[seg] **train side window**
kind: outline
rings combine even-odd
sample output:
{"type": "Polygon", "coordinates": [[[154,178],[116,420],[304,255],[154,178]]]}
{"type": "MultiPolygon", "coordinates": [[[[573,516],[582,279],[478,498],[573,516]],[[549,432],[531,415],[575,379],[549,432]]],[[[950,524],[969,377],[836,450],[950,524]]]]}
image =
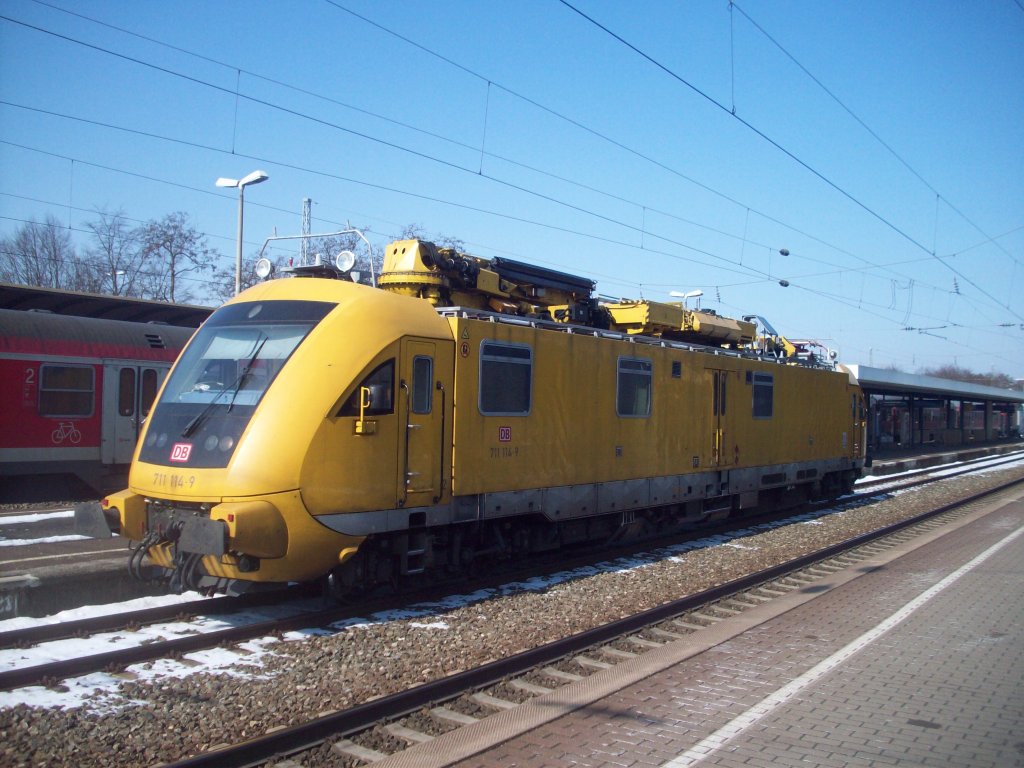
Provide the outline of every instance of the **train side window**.
{"type": "Polygon", "coordinates": [[[142,418],[147,418],[150,411],[158,390],[158,375],[156,370],[151,368],[147,368],[142,371],[140,406],[140,414],[142,418]]]}
{"type": "Polygon", "coordinates": [[[94,413],[95,373],[91,366],[58,365],[44,365],[40,366],[39,404],[38,409],[40,416],[86,418],[94,413]]]}
{"type": "Polygon", "coordinates": [[[771,419],[773,415],[774,375],[770,373],[753,372],[753,419],[771,419]]]}
{"type": "Polygon", "coordinates": [[[484,341],[481,343],[480,362],[479,409],[483,415],[523,416],[530,414],[532,393],[532,349],[525,345],[484,341]]]}
{"type": "Polygon", "coordinates": [[[618,361],[617,388],[617,414],[622,417],[649,417],[651,409],[652,379],[653,364],[649,359],[620,357],[618,361]]]}
{"type": "Polygon", "coordinates": [[[422,414],[428,414],[432,411],[433,391],[433,375],[432,368],[433,358],[426,356],[415,356],[413,362],[413,380],[411,402],[411,409],[413,413],[422,414]]]}
{"type": "Polygon", "coordinates": [[[134,368],[121,368],[119,373],[118,396],[118,411],[120,416],[125,417],[134,416],[136,395],[136,377],[134,368]]]}
{"type": "Polygon", "coordinates": [[[384,415],[393,413],[393,393],[395,360],[390,359],[376,368],[360,382],[342,406],[337,415],[342,416],[360,416],[360,399],[363,388],[368,388],[370,392],[370,405],[365,411],[365,415],[384,415]]]}

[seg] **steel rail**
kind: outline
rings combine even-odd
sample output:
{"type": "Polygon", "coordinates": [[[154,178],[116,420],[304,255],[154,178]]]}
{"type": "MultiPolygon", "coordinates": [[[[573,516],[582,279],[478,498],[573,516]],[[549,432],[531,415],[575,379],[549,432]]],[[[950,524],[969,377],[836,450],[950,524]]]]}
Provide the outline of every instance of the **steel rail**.
{"type": "Polygon", "coordinates": [[[875,486],[881,485],[894,484],[894,490],[902,490],[927,484],[934,481],[948,479],[989,469],[998,469],[1004,465],[1019,461],[1024,457],[1024,451],[1017,451],[1012,453],[998,454],[970,459],[966,461],[928,467],[913,468],[904,473],[897,473],[890,477],[884,475],[865,478],[859,483],[858,494],[865,493],[875,486]],[[922,475],[931,475],[940,471],[944,473],[941,477],[922,477],[922,475]],[[953,471],[952,466],[962,464],[963,468],[953,471]],[[984,462],[988,462],[983,466],[977,465],[984,462]]]}
{"type": "MultiPolygon", "coordinates": [[[[130,665],[193,652],[232,642],[238,642],[270,634],[312,627],[320,627],[366,613],[393,608],[394,597],[363,602],[356,606],[334,606],[320,610],[302,611],[294,616],[252,623],[74,658],[69,658],[0,672],[0,691],[41,684],[105,670],[120,670],[130,665]]],[[[83,619],[22,629],[0,634],[0,648],[19,646],[75,636],[122,630],[134,624],[144,625],[178,618],[184,615],[223,615],[280,601],[280,595],[270,592],[238,598],[214,598],[210,602],[198,601],[186,608],[183,604],[83,619]]],[[[710,526],[695,529],[700,538],[735,529],[738,521],[743,529],[760,524],[757,519],[746,518],[741,520],[731,519],[710,526]]],[[[844,507],[878,497],[879,491],[866,490],[838,500],[844,507]]],[[[948,479],[948,475],[942,478],[916,479],[882,491],[886,493],[948,479]]],[[[447,585],[440,584],[413,595],[414,600],[428,601],[447,585]]],[[[589,564],[593,552],[561,561],[558,568],[575,567],[581,557],[589,564]]],[[[477,588],[494,587],[488,580],[478,580],[477,588]]],[[[648,540],[631,545],[649,549],[653,542],[648,540]]],[[[516,577],[514,572],[499,574],[502,581],[516,577]]],[[[604,550],[600,553],[603,560],[613,553],[604,550]]],[[[770,521],[779,519],[776,512],[768,515],[770,521]]]]}
{"type": "Polygon", "coordinates": [[[0,649],[25,646],[67,638],[121,630],[133,625],[144,625],[187,617],[228,614],[251,608],[279,603],[284,595],[293,596],[293,590],[275,590],[244,596],[210,597],[169,605],[146,608],[133,611],[107,614],[47,624],[41,624],[0,632],[0,649]]]}
{"type": "Polygon", "coordinates": [[[337,608],[332,610],[300,614],[292,617],[248,624],[136,646],[14,669],[0,673],[0,691],[59,680],[103,670],[122,669],[128,665],[205,649],[227,642],[248,640],[256,637],[310,627],[322,626],[336,620],[337,608]]]}
{"type": "Polygon", "coordinates": [[[165,764],[165,768],[246,768],[259,765],[271,758],[289,755],[314,747],[328,739],[368,729],[378,722],[397,718],[436,702],[453,698],[465,692],[488,686],[596,645],[600,645],[737,593],[749,590],[793,572],[905,529],[952,510],[978,501],[1022,483],[1024,479],[1016,479],[896,523],[855,537],[710,589],[551,643],[398,693],[233,745],[165,764]]]}

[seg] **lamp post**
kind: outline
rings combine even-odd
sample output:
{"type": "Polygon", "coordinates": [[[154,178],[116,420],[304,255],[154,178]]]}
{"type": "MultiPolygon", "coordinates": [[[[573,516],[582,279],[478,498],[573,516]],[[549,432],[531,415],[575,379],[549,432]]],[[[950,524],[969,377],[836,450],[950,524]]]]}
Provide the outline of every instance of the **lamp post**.
{"type": "Polygon", "coordinates": [[[683,299],[683,305],[685,309],[689,299],[694,298],[698,299],[697,304],[698,311],[700,306],[699,298],[703,296],[703,290],[691,290],[693,291],[685,292],[671,291],[670,296],[683,299]]]}
{"type": "Polygon", "coordinates": [[[265,171],[257,170],[240,179],[234,179],[221,177],[216,180],[216,187],[235,188],[239,189],[238,224],[235,279],[235,296],[241,291],[241,274],[243,243],[244,191],[245,187],[265,181],[270,177],[265,171]]]}

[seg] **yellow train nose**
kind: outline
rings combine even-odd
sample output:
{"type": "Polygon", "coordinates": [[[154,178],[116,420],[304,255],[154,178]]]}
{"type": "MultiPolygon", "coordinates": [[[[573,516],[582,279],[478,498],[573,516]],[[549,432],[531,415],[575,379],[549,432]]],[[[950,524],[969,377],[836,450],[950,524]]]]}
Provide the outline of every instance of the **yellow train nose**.
{"type": "Polygon", "coordinates": [[[286,554],[288,547],[288,528],[281,513],[275,505],[265,499],[254,501],[227,502],[216,505],[211,510],[209,519],[223,521],[226,526],[228,541],[227,550],[261,558],[279,558],[286,554]]]}

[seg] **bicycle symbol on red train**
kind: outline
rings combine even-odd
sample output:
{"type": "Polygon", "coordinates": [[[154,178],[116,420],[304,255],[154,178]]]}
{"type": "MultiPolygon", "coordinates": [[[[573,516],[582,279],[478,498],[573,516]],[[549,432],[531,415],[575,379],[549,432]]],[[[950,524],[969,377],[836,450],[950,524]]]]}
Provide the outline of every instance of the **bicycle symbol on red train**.
{"type": "Polygon", "coordinates": [[[60,422],[58,428],[51,433],[51,438],[54,444],[59,444],[63,442],[65,438],[69,440],[71,444],[76,444],[80,443],[82,436],[80,430],[76,428],[74,422],[60,422]]]}

